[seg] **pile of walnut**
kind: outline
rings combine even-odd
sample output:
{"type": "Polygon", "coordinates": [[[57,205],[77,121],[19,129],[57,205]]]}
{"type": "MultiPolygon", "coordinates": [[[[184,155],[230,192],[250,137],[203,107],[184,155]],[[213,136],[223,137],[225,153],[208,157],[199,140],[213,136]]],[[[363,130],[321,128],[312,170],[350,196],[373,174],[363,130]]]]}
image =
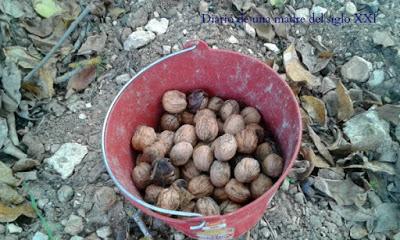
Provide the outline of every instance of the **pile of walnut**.
{"type": "Polygon", "coordinates": [[[267,191],[273,184],[273,180],[281,175],[283,167],[283,159],[277,155],[273,142],[265,138],[265,130],[260,125],[262,119],[258,111],[253,107],[245,107],[241,110],[238,102],[234,100],[223,100],[218,97],[210,97],[202,90],[197,90],[187,95],[175,89],[165,92],[162,98],[162,106],[166,112],[161,116],[160,125],[161,133],[156,133],[152,127],[142,125],[137,128],[132,139],[132,145],[134,150],[142,152],[136,157],[136,166],[133,170],[132,177],[136,187],[144,191],[144,200],[159,207],[172,210],[194,211],[204,215],[215,215],[231,213],[252,200],[257,198],[267,191]]]}

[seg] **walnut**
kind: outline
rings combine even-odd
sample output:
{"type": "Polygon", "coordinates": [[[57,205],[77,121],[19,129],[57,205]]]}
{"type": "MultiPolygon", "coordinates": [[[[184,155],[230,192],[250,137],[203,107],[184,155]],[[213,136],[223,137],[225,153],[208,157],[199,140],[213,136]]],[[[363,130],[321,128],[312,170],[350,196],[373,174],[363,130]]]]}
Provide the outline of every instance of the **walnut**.
{"type": "Polygon", "coordinates": [[[151,163],[155,160],[160,159],[164,157],[167,151],[166,145],[161,141],[156,141],[151,145],[144,148],[142,157],[144,161],[151,163]]]}
{"type": "Polygon", "coordinates": [[[243,158],[236,166],[234,169],[234,175],[236,179],[240,182],[244,183],[248,183],[255,179],[259,175],[260,171],[260,166],[259,162],[255,159],[251,158],[243,158]]]}
{"type": "Polygon", "coordinates": [[[172,147],[174,143],[174,132],[167,130],[166,130],[162,132],[158,135],[158,141],[161,141],[165,146],[167,154],[168,153],[172,147]]]}
{"type": "Polygon", "coordinates": [[[171,162],[176,166],[181,166],[187,163],[191,157],[193,152],[193,148],[191,144],[187,142],[180,142],[175,145],[172,148],[169,155],[170,155],[171,162]]]}
{"type": "Polygon", "coordinates": [[[195,128],[194,126],[188,124],[184,124],[175,132],[174,141],[175,145],[176,144],[180,142],[188,142],[193,146],[195,146],[197,141],[196,133],[195,128]]]}
{"type": "Polygon", "coordinates": [[[193,114],[189,112],[185,111],[183,112],[182,112],[180,116],[181,120],[181,121],[183,124],[187,124],[194,125],[194,114],[193,114]]]}
{"type": "Polygon", "coordinates": [[[159,193],[165,188],[155,185],[156,184],[152,184],[148,186],[147,186],[145,190],[145,195],[144,200],[149,203],[153,203],[152,204],[157,202],[157,200],[159,193]]]}
{"type": "Polygon", "coordinates": [[[279,177],[282,173],[283,169],[283,165],[284,163],[282,158],[276,154],[274,153],[273,153],[269,155],[262,161],[262,168],[264,173],[268,176],[274,178],[279,177]]]}
{"type": "Polygon", "coordinates": [[[216,118],[208,117],[205,116],[197,120],[195,127],[197,137],[201,140],[207,142],[213,141],[217,136],[218,134],[218,124],[216,118]]]}
{"type": "Polygon", "coordinates": [[[162,208],[172,210],[176,210],[179,208],[180,202],[180,196],[178,191],[172,187],[168,187],[170,188],[165,189],[160,192],[158,197],[157,200],[157,206],[162,208]]]}
{"type": "Polygon", "coordinates": [[[246,153],[248,154],[252,153],[256,150],[258,141],[258,139],[255,131],[247,128],[245,128],[237,134],[236,133],[235,138],[237,142],[237,148],[238,152],[242,153],[246,153]]]}
{"type": "Polygon", "coordinates": [[[208,106],[208,110],[209,109],[213,111],[218,112],[221,108],[224,103],[224,101],[220,98],[215,96],[213,97],[209,100],[208,106]]]}
{"type": "Polygon", "coordinates": [[[248,200],[250,196],[250,192],[248,188],[242,183],[233,178],[225,185],[225,191],[228,195],[228,197],[231,201],[239,203],[243,203],[247,201],[248,200]]]}
{"type": "Polygon", "coordinates": [[[230,179],[231,175],[231,171],[230,166],[228,162],[216,161],[214,161],[210,169],[210,179],[212,183],[215,187],[222,187],[226,185],[226,184],[230,179]]]}
{"type": "Polygon", "coordinates": [[[194,201],[190,201],[187,205],[184,205],[180,207],[181,212],[182,211],[189,212],[194,212],[195,207],[196,203],[194,201]]]}
{"type": "Polygon", "coordinates": [[[200,171],[196,168],[192,160],[189,160],[182,168],[182,174],[184,178],[184,179],[189,180],[200,175],[200,171]]]}
{"type": "Polygon", "coordinates": [[[180,206],[185,206],[187,205],[195,198],[193,194],[190,193],[187,189],[187,184],[186,180],[182,179],[177,179],[171,186],[177,190],[179,192],[180,196],[180,206]]]}
{"type": "Polygon", "coordinates": [[[232,213],[236,211],[241,208],[241,205],[237,203],[235,203],[229,200],[225,200],[227,201],[222,202],[220,206],[220,207],[222,214],[227,214],[232,213]]]}
{"type": "Polygon", "coordinates": [[[251,194],[254,199],[258,198],[271,188],[273,185],[272,179],[263,174],[259,174],[259,175],[256,179],[251,182],[250,187],[251,194]]]}
{"type": "Polygon", "coordinates": [[[153,165],[153,170],[152,170],[150,178],[152,182],[160,186],[166,186],[170,184],[178,178],[176,175],[178,170],[173,166],[168,158],[163,158],[161,159],[155,160],[152,165],[153,165]]]}
{"type": "Polygon", "coordinates": [[[213,192],[213,196],[217,201],[221,202],[228,199],[228,196],[226,192],[225,191],[224,187],[220,187],[222,188],[215,188],[213,192]]]}
{"type": "Polygon", "coordinates": [[[256,151],[256,155],[257,159],[261,161],[267,157],[267,156],[273,152],[271,144],[267,143],[269,142],[264,142],[257,147],[256,151]]]}
{"type": "Polygon", "coordinates": [[[193,152],[193,161],[194,165],[199,171],[203,171],[208,172],[213,160],[213,153],[211,149],[208,145],[203,145],[196,147],[193,152]]]}
{"type": "Polygon", "coordinates": [[[139,125],[136,129],[131,142],[132,146],[135,150],[142,151],[145,147],[150,145],[156,141],[157,136],[153,128],[143,125],[139,125]]]}
{"type": "Polygon", "coordinates": [[[211,195],[214,189],[214,187],[211,182],[209,177],[205,175],[200,175],[196,177],[195,177],[189,181],[188,188],[189,191],[197,198],[199,198],[209,196],[211,195]]]}
{"type": "Polygon", "coordinates": [[[198,89],[189,94],[188,98],[187,96],[188,104],[188,110],[193,113],[194,113],[200,109],[204,109],[208,104],[208,95],[204,90],[198,89]]]}
{"type": "Polygon", "coordinates": [[[224,130],[223,128],[224,126],[224,122],[219,118],[217,119],[218,129],[218,135],[220,135],[224,134],[224,130]]]}
{"type": "Polygon", "coordinates": [[[162,130],[167,130],[174,131],[179,128],[180,124],[178,117],[175,115],[167,113],[164,113],[161,118],[160,125],[162,130]]]}
{"type": "Polygon", "coordinates": [[[134,182],[136,187],[139,189],[143,189],[150,184],[151,180],[150,182],[151,167],[150,164],[149,164],[145,162],[141,162],[141,163],[133,168],[132,175],[133,182],[134,182]]]}
{"type": "Polygon", "coordinates": [[[162,105],[165,111],[166,111],[173,114],[178,113],[179,113],[185,110],[187,105],[186,96],[185,94],[177,90],[172,90],[165,92],[162,98],[162,105]]]}
{"type": "Polygon", "coordinates": [[[212,111],[208,109],[202,109],[198,111],[197,112],[194,116],[193,121],[195,123],[197,123],[198,120],[204,117],[215,118],[216,118],[216,114],[212,111]]]}
{"type": "Polygon", "coordinates": [[[234,135],[238,133],[244,129],[245,127],[245,123],[242,116],[238,114],[233,114],[229,116],[224,123],[223,129],[225,133],[231,134],[234,135]]]}
{"type": "Polygon", "coordinates": [[[224,134],[216,139],[213,144],[215,158],[222,161],[226,161],[231,159],[235,154],[237,149],[237,144],[236,140],[234,136],[230,134],[224,134]]]}
{"type": "Polygon", "coordinates": [[[208,197],[204,197],[197,200],[195,208],[197,212],[205,216],[218,215],[220,214],[220,209],[218,205],[212,198],[208,197]]]}
{"type": "Polygon", "coordinates": [[[245,124],[255,123],[259,123],[261,119],[261,116],[257,109],[253,107],[246,107],[241,111],[241,115],[243,116],[245,124]]]}
{"type": "Polygon", "coordinates": [[[234,114],[238,114],[240,109],[238,102],[235,100],[226,100],[222,106],[221,107],[219,113],[222,119],[223,120],[225,121],[230,115],[234,114]]]}
{"type": "Polygon", "coordinates": [[[251,123],[247,125],[246,124],[246,129],[254,130],[257,136],[258,140],[258,142],[264,142],[265,132],[264,128],[263,128],[259,125],[255,123],[251,123]]]}

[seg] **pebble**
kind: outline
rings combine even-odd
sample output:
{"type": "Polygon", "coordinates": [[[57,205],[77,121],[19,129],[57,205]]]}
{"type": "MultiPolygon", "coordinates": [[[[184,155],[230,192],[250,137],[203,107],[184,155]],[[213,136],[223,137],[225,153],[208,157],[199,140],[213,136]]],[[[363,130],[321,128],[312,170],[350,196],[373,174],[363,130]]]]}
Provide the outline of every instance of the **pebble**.
{"type": "Polygon", "coordinates": [[[69,234],[72,235],[76,235],[80,233],[83,229],[84,227],[82,218],[78,216],[74,215],[70,215],[69,219],[66,221],[64,231],[69,234]]]}
{"type": "Polygon", "coordinates": [[[173,234],[174,240],[184,240],[185,238],[185,237],[182,233],[176,232],[173,234]]]}
{"type": "Polygon", "coordinates": [[[128,73],[124,73],[126,74],[122,74],[116,77],[115,80],[117,84],[124,84],[128,82],[131,78],[130,74],[128,73]]]}
{"type": "Polygon", "coordinates": [[[322,225],[321,218],[319,216],[313,215],[310,218],[310,222],[313,227],[317,229],[321,227],[322,227],[322,225]]]}
{"type": "Polygon", "coordinates": [[[182,33],[185,37],[188,33],[187,29],[183,29],[182,32],[182,33]]]}
{"type": "Polygon", "coordinates": [[[4,225],[0,224],[0,234],[1,234],[5,233],[5,229],[4,225]]]}
{"type": "Polygon", "coordinates": [[[395,45],[395,42],[392,37],[388,32],[384,31],[375,31],[372,36],[373,42],[377,45],[381,45],[384,47],[390,47],[395,45]]]}
{"type": "Polygon", "coordinates": [[[39,199],[37,202],[38,208],[43,210],[44,208],[47,204],[48,202],[49,204],[49,199],[45,199],[47,198],[43,199],[39,199]]]}
{"type": "Polygon", "coordinates": [[[368,85],[371,87],[375,87],[380,85],[384,80],[385,76],[385,74],[383,70],[374,70],[371,75],[371,76],[368,81],[368,85]]]}
{"type": "Polygon", "coordinates": [[[236,44],[239,43],[238,39],[232,35],[227,39],[228,42],[232,44],[236,44]]]}
{"type": "Polygon", "coordinates": [[[351,227],[350,232],[350,237],[353,239],[361,239],[368,235],[368,233],[367,229],[360,225],[355,225],[351,227]]]}
{"type": "Polygon", "coordinates": [[[149,31],[142,30],[138,30],[136,31],[131,33],[128,37],[124,42],[124,50],[126,50],[128,51],[132,49],[137,49],[146,45],[152,41],[156,38],[156,36],[153,32],[149,31]]]}
{"type": "Polygon", "coordinates": [[[105,239],[110,236],[111,236],[112,232],[112,228],[111,230],[110,226],[105,226],[103,227],[102,227],[96,230],[96,232],[97,236],[103,239],[105,239]]]}
{"type": "Polygon", "coordinates": [[[366,60],[358,56],[353,56],[348,62],[343,65],[341,69],[341,73],[344,78],[358,82],[365,82],[369,77],[372,70],[372,64],[366,60]]]}
{"type": "Polygon", "coordinates": [[[37,171],[35,170],[33,171],[23,172],[19,172],[15,173],[15,176],[19,178],[19,179],[23,179],[25,181],[34,181],[38,179],[37,175],[37,171]]]}
{"type": "Polygon", "coordinates": [[[269,43],[264,43],[264,46],[268,48],[269,50],[274,52],[275,53],[279,53],[280,51],[280,49],[275,45],[277,44],[269,43]]]}
{"type": "Polygon", "coordinates": [[[49,238],[47,235],[41,232],[36,232],[33,237],[32,240],[48,240],[49,238]]]}
{"type": "Polygon", "coordinates": [[[175,52],[180,50],[180,49],[178,44],[174,44],[172,47],[172,51],[175,52]]]}
{"type": "Polygon", "coordinates": [[[63,203],[67,202],[71,200],[74,194],[74,192],[71,186],[67,185],[63,185],[57,192],[57,196],[59,201],[63,203]]]}
{"type": "Polygon", "coordinates": [[[106,211],[111,208],[111,206],[115,203],[116,199],[116,195],[114,190],[112,188],[108,187],[102,187],[98,189],[97,189],[94,195],[94,203],[96,207],[102,211],[106,211]]]}
{"type": "Polygon", "coordinates": [[[255,28],[253,28],[250,24],[246,23],[244,25],[244,29],[247,34],[254,38],[256,36],[256,32],[255,28]]]}
{"type": "Polygon", "coordinates": [[[395,130],[395,136],[400,143],[400,125],[397,125],[396,129],[395,130]]]}
{"type": "Polygon", "coordinates": [[[73,236],[69,239],[72,240],[82,240],[85,238],[78,236],[73,236]]]}
{"type": "Polygon", "coordinates": [[[163,55],[166,55],[171,53],[171,46],[167,45],[163,45],[162,47],[162,51],[163,55]]]}
{"type": "Polygon", "coordinates": [[[165,18],[162,18],[159,20],[155,18],[154,18],[150,20],[145,27],[146,30],[156,33],[158,35],[164,34],[167,31],[169,23],[169,20],[165,18]]]}
{"type": "Polygon", "coordinates": [[[269,239],[269,238],[271,234],[269,230],[267,230],[269,229],[265,227],[261,229],[261,234],[264,238],[262,239],[269,239]]]}
{"type": "Polygon", "coordinates": [[[346,2],[345,6],[345,10],[347,14],[351,15],[355,15],[353,14],[357,13],[357,9],[356,5],[352,2],[346,2]]]}
{"type": "Polygon", "coordinates": [[[310,15],[310,10],[307,8],[299,8],[301,9],[297,9],[295,12],[295,16],[300,18],[304,18],[306,21],[307,22],[309,21],[310,15]]]}
{"type": "Polygon", "coordinates": [[[7,224],[6,226],[8,233],[21,233],[23,229],[17,225],[12,223],[11,224],[7,224]]]}
{"type": "Polygon", "coordinates": [[[294,197],[295,201],[299,203],[300,204],[304,204],[305,202],[305,197],[303,193],[301,192],[299,192],[295,194],[294,197]]]}
{"type": "Polygon", "coordinates": [[[206,1],[202,0],[199,2],[198,11],[201,13],[207,13],[209,10],[209,5],[206,1]]]}
{"type": "Polygon", "coordinates": [[[160,16],[160,14],[156,11],[155,10],[153,14],[155,18],[159,18],[160,16]]]}
{"type": "Polygon", "coordinates": [[[148,19],[148,13],[142,9],[138,9],[136,12],[128,14],[127,23],[127,25],[131,27],[132,29],[136,29],[138,27],[142,26],[146,24],[148,19]]]}
{"type": "Polygon", "coordinates": [[[314,5],[316,6],[313,6],[311,10],[311,15],[310,13],[311,17],[313,13],[314,15],[314,17],[320,17],[322,13],[323,14],[327,13],[327,9],[320,6],[314,5]]]}

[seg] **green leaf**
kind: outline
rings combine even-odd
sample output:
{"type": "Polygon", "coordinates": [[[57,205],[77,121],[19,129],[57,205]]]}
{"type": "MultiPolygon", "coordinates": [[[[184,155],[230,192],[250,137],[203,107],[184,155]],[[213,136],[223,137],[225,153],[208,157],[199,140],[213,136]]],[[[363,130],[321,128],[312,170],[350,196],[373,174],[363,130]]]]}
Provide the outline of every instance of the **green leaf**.
{"type": "Polygon", "coordinates": [[[62,11],[62,9],[58,3],[54,0],[33,0],[33,7],[37,13],[41,16],[45,18],[48,18],[57,14],[60,14],[62,11]]]}

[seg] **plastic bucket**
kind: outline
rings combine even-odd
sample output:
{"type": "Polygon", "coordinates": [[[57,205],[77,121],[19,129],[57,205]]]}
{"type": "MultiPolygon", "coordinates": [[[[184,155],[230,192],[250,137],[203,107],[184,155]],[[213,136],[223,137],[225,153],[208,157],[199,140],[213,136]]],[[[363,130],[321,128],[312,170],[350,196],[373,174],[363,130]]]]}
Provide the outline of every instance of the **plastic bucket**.
{"type": "Polygon", "coordinates": [[[298,104],[290,88],[275,71],[261,61],[245,55],[225,50],[216,50],[209,48],[207,44],[201,41],[192,41],[187,44],[185,49],[162,58],[144,69],[131,79],[123,88],[114,100],[107,114],[103,128],[102,143],[103,156],[107,171],[117,186],[132,204],[150,216],[160,219],[170,226],[192,238],[205,239],[228,239],[242,235],[258,222],[267,208],[269,202],[288,173],[298,152],[301,140],[302,124],[298,104]],[[176,89],[186,92],[200,88],[204,89],[212,95],[217,95],[225,99],[232,98],[243,102],[259,109],[268,128],[272,133],[280,147],[281,152],[285,162],[283,174],[268,192],[257,199],[236,211],[226,215],[204,217],[196,213],[189,213],[158,208],[143,201],[140,194],[131,180],[131,172],[135,163],[130,141],[135,128],[140,124],[146,124],[150,126],[156,126],[162,112],[161,99],[164,92],[171,89],[176,89]],[[172,215],[186,216],[184,218],[171,218],[172,215]],[[160,214],[167,213],[169,216],[160,214]]]}

